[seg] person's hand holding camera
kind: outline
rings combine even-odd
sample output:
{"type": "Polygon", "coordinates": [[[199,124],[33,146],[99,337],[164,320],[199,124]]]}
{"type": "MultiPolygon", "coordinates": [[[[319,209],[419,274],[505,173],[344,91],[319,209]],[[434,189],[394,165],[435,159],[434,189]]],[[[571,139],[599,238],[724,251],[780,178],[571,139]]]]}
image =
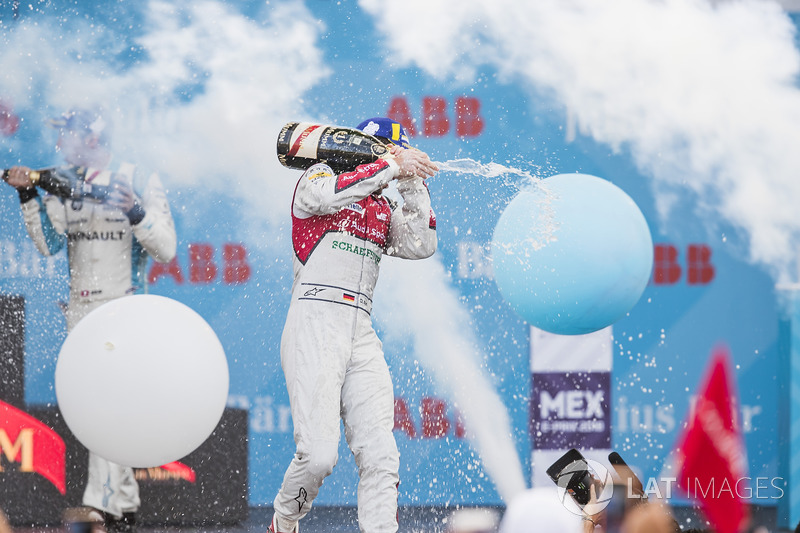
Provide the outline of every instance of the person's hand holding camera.
{"type": "MultiPolygon", "coordinates": [[[[606,530],[606,513],[604,508],[596,513],[591,515],[585,513],[582,519],[583,529],[584,533],[604,533],[606,530]]],[[[589,489],[590,501],[585,507],[592,509],[597,508],[598,502],[597,486],[595,484],[591,484],[589,489]]]]}

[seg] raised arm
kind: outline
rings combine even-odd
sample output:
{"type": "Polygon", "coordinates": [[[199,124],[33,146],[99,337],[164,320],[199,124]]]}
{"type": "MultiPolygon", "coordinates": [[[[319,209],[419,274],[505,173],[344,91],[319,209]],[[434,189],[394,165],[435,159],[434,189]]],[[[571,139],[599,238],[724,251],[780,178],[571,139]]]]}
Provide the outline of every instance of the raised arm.
{"type": "Polygon", "coordinates": [[[422,259],[433,255],[437,247],[436,220],[431,205],[430,195],[427,186],[422,178],[418,177],[398,179],[398,190],[403,198],[403,205],[394,210],[391,221],[388,244],[386,253],[393,256],[410,259],[422,259]]]}
{"type": "Polygon", "coordinates": [[[14,166],[4,175],[4,179],[10,185],[16,188],[19,195],[23,217],[27,231],[39,252],[46,256],[53,255],[63,248],[66,242],[66,218],[63,204],[59,199],[52,197],[43,200],[30,178],[31,168],[20,166],[14,166]]]}
{"type": "Polygon", "coordinates": [[[354,171],[336,175],[328,164],[321,163],[314,165],[307,170],[300,179],[296,190],[293,210],[296,217],[305,218],[309,216],[333,214],[340,209],[360,200],[384,188],[399,173],[399,168],[396,162],[391,159],[380,159],[373,163],[358,166],[354,171]]]}
{"type": "Polygon", "coordinates": [[[147,184],[141,195],[141,204],[137,203],[132,210],[127,213],[135,237],[154,260],[161,263],[166,263],[172,260],[176,254],[177,240],[175,228],[168,201],[161,181],[157,174],[153,173],[148,177],[147,184]]]}
{"type": "Polygon", "coordinates": [[[110,191],[105,203],[120,210],[128,217],[135,238],[156,262],[167,263],[176,255],[177,236],[167,197],[160,179],[156,173],[144,174],[137,173],[134,165],[124,162],[110,184],[110,191]]]}

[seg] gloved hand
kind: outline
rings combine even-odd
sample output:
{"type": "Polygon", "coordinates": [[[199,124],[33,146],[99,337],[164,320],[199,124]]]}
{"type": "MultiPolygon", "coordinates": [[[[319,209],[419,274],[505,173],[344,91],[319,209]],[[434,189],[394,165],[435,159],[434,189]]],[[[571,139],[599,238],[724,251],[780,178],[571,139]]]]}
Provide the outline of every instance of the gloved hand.
{"type": "Polygon", "coordinates": [[[144,217],[145,211],[141,206],[129,182],[123,178],[115,177],[109,186],[109,193],[106,199],[106,204],[119,209],[124,212],[132,224],[138,224],[144,217]]]}
{"type": "Polygon", "coordinates": [[[31,188],[35,185],[32,180],[30,174],[32,169],[24,166],[14,166],[3,173],[3,179],[10,185],[18,189],[27,189],[31,188]]]}

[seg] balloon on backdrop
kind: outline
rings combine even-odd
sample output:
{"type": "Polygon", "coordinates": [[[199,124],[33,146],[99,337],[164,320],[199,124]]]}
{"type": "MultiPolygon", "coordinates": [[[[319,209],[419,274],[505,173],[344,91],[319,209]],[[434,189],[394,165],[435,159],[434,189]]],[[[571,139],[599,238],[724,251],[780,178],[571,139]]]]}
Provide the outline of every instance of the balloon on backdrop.
{"type": "Polygon", "coordinates": [[[202,317],[186,305],[168,298],[154,295],[133,295],[110,301],[87,314],[68,335],[60,351],[55,371],[55,389],[59,407],[67,425],[81,443],[96,454],[113,462],[134,467],[155,467],[177,460],[191,453],[208,438],[220,420],[226,405],[229,385],[229,372],[224,350],[214,331],[202,317]]]}
{"type": "Polygon", "coordinates": [[[584,174],[560,174],[541,180],[536,186],[518,193],[503,212],[495,228],[492,241],[492,258],[496,283],[503,297],[529,324],[552,333],[569,335],[590,333],[612,324],[626,314],[639,300],[650,278],[653,262],[653,242],[646,220],[635,202],[621,189],[607,180],[584,174]]]}

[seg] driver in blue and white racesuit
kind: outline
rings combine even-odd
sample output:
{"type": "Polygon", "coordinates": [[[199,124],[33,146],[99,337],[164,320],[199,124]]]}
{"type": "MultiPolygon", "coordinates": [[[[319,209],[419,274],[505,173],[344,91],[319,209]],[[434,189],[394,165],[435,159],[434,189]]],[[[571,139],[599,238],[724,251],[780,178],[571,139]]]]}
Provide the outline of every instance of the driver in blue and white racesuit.
{"type": "MultiPolygon", "coordinates": [[[[146,284],[145,268],[148,257],[160,262],[169,262],[176,254],[176,232],[165,192],[157,174],[143,172],[131,163],[112,164],[108,144],[108,123],[99,112],[75,108],[49,123],[60,132],[57,147],[68,165],[80,168],[80,177],[87,183],[105,183],[111,192],[104,202],[87,199],[65,199],[50,195],[40,196],[31,178],[31,169],[23,166],[12,167],[4,179],[18,190],[26,229],[40,253],[47,256],[55,254],[66,246],[70,273],[69,302],[65,313],[68,332],[87,314],[104,303],[123,296],[144,291],[146,284]]],[[[90,452],[88,479],[82,503],[99,511],[109,531],[133,531],[136,513],[140,505],[139,490],[132,468],[112,463],[90,452]]]]}
{"type": "Polygon", "coordinates": [[[308,513],[324,479],[331,473],[338,459],[341,420],[359,472],[358,498],[358,518],[361,531],[369,533],[390,533],[398,530],[397,515],[399,455],[393,433],[394,395],[389,370],[371,320],[372,298],[383,254],[410,259],[431,257],[437,246],[435,220],[425,179],[439,170],[424,152],[409,147],[401,124],[385,118],[373,118],[362,123],[358,128],[386,141],[392,155],[337,175],[327,164],[315,164],[298,179],[291,210],[294,275],[292,296],[281,343],[281,360],[290,399],[296,450],[274,502],[274,513],[269,532],[297,532],[297,522],[308,513]],[[394,179],[402,199],[402,206],[393,205],[381,192],[394,179]]]}

